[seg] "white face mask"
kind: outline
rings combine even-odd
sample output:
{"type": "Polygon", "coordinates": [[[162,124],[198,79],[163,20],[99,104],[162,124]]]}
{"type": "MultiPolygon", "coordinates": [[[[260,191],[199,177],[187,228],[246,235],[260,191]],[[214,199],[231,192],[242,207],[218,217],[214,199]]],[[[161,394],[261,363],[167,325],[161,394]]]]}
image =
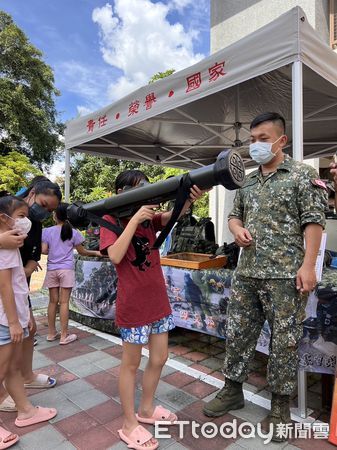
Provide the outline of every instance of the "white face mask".
{"type": "Polygon", "coordinates": [[[275,156],[277,152],[275,153],[272,152],[272,146],[281,139],[282,135],[276,141],[272,143],[266,142],[262,142],[258,141],[249,145],[249,152],[252,159],[259,164],[262,165],[266,164],[272,160],[275,156]]]}
{"type": "Polygon", "coordinates": [[[28,234],[29,230],[30,231],[32,224],[32,222],[26,217],[14,219],[6,214],[5,215],[13,222],[12,229],[18,230],[19,234],[28,234]]]}
{"type": "Polygon", "coordinates": [[[20,233],[21,234],[28,234],[29,230],[30,231],[32,224],[32,223],[29,218],[25,217],[23,218],[21,218],[15,219],[15,223],[14,228],[18,230],[20,233]]]}

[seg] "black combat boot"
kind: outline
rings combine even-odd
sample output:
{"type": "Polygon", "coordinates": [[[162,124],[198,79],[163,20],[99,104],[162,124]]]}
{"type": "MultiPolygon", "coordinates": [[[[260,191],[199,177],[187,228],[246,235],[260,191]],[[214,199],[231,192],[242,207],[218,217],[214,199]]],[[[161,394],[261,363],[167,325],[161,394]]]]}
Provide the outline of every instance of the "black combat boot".
{"type": "Polygon", "coordinates": [[[243,392],[242,383],[237,382],[226,378],[224,387],[219,391],[214,399],[205,404],[203,411],[204,414],[209,417],[218,417],[223,415],[229,412],[227,411],[240,409],[244,407],[244,399],[243,392]]]}
{"type": "Polygon", "coordinates": [[[269,423],[273,428],[273,432],[272,441],[279,442],[283,442],[287,440],[292,435],[286,436],[286,429],[285,425],[291,424],[290,409],[290,395],[282,395],[273,393],[271,403],[271,411],[268,417],[269,423]]]}

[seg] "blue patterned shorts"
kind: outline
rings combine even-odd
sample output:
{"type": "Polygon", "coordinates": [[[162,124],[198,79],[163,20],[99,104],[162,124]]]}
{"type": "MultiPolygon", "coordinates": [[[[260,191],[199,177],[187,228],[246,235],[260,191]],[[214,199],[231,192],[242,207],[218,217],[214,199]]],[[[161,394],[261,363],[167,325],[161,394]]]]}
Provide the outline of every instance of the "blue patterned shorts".
{"type": "Polygon", "coordinates": [[[123,342],[128,342],[128,343],[145,345],[148,344],[150,334],[158,334],[167,332],[175,328],[174,320],[171,314],[161,319],[150,324],[138,327],[126,328],[119,328],[121,336],[123,342]]]}
{"type": "MultiPolygon", "coordinates": [[[[0,323],[0,346],[9,344],[13,341],[11,341],[10,331],[8,326],[2,325],[0,323]]],[[[25,338],[29,336],[29,332],[28,327],[24,328],[23,327],[24,335],[23,337],[25,338]]]]}

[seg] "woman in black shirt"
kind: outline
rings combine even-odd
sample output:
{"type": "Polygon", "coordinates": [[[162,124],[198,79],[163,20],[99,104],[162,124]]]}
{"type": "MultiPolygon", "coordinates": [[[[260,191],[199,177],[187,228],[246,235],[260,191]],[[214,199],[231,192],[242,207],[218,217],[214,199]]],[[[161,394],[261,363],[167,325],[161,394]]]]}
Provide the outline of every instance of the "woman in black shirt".
{"type": "MultiPolygon", "coordinates": [[[[36,177],[32,182],[28,189],[20,195],[25,200],[29,207],[29,217],[32,222],[32,226],[27,238],[20,250],[24,268],[29,286],[32,273],[38,268],[38,262],[41,257],[42,221],[48,218],[57,207],[61,200],[62,196],[59,186],[44,177],[36,177]]],[[[24,340],[24,355],[22,369],[22,373],[26,387],[37,387],[41,388],[51,387],[56,384],[56,380],[41,374],[34,374],[32,367],[33,358],[34,336],[36,332],[36,324],[30,307],[32,325],[29,337],[24,340]]]]}

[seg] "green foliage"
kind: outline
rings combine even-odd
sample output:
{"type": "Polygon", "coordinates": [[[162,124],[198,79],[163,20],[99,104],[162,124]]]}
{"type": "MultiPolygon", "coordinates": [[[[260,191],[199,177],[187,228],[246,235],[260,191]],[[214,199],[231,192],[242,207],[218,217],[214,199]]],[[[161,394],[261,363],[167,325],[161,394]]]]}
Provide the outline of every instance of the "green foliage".
{"type": "Polygon", "coordinates": [[[164,167],[163,168],[163,172],[152,178],[151,182],[156,182],[167,178],[176,176],[184,173],[184,170],[176,168],[164,167]]]}
{"type": "Polygon", "coordinates": [[[159,80],[167,77],[168,76],[169,76],[175,72],[175,69],[168,69],[167,71],[163,72],[159,72],[152,76],[149,81],[149,84],[153,83],[159,80]]]}
{"type": "Polygon", "coordinates": [[[54,86],[54,77],[51,67],[42,60],[42,53],[31,44],[25,35],[15,24],[9,15],[0,10],[0,143],[0,155],[6,155],[14,148],[29,157],[31,161],[40,164],[44,163],[49,164],[53,161],[57,149],[61,147],[60,135],[63,131],[63,125],[57,121],[57,113],[55,108],[54,99],[59,93],[54,86]]]}
{"type": "Polygon", "coordinates": [[[72,201],[78,200],[88,202],[98,200],[113,195],[115,191],[114,185],[117,175],[121,172],[128,169],[137,169],[143,171],[149,178],[151,182],[164,176],[164,168],[160,166],[153,166],[137,163],[139,162],[112,160],[114,159],[85,155],[75,159],[71,168],[71,195],[72,201]]]}
{"type": "Polygon", "coordinates": [[[193,208],[193,214],[200,218],[204,218],[209,216],[209,193],[206,193],[198,200],[194,203],[193,208]]]}
{"type": "Polygon", "coordinates": [[[43,174],[39,170],[31,164],[27,156],[23,155],[16,151],[11,151],[6,155],[4,156],[0,154],[0,165],[1,169],[0,174],[0,190],[7,190],[12,193],[17,192],[20,188],[29,184],[29,182],[34,176],[43,174]]]}
{"type": "Polygon", "coordinates": [[[102,186],[97,186],[93,188],[92,187],[90,194],[89,193],[86,197],[86,202],[93,202],[110,196],[111,194],[107,192],[107,190],[102,186]]]}

